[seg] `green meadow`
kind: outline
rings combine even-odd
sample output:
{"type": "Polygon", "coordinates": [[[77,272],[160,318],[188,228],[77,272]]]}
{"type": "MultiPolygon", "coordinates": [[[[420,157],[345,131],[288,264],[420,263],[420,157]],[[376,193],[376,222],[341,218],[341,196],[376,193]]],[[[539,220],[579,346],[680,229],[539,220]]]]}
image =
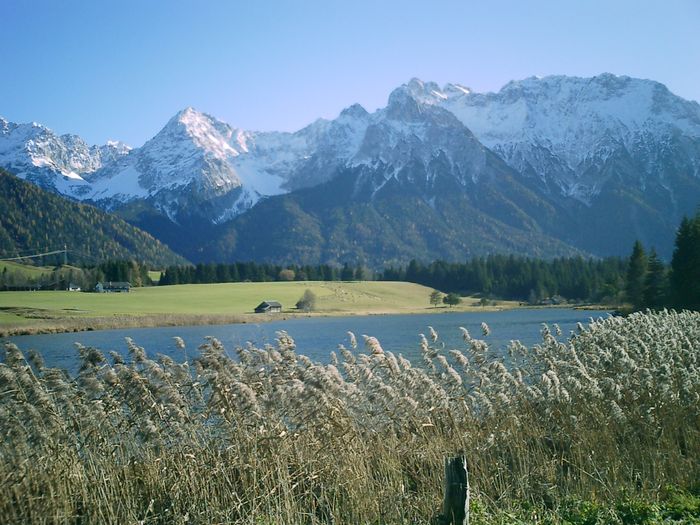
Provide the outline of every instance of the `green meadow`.
{"type": "Polygon", "coordinates": [[[44,275],[51,274],[54,268],[53,267],[35,266],[26,264],[22,264],[11,261],[0,261],[0,273],[6,270],[9,272],[15,273],[26,278],[38,278],[44,275]]]}
{"type": "MultiPolygon", "coordinates": [[[[33,331],[66,331],[131,326],[145,326],[244,322],[247,317],[255,315],[258,321],[262,314],[253,314],[254,308],[264,300],[277,300],[283,305],[283,316],[301,314],[294,306],[308,288],[317,296],[316,309],[311,315],[351,315],[447,311],[447,307],[434,307],[429,304],[430,288],[412,283],[363,281],[359,282],[289,282],[209,284],[135,288],[129,293],[105,294],[59,291],[0,292],[0,331],[6,333],[33,331]]],[[[477,307],[478,299],[466,298],[456,309],[466,310],[477,307]]],[[[503,302],[499,306],[508,307],[516,304],[503,302]]]]}

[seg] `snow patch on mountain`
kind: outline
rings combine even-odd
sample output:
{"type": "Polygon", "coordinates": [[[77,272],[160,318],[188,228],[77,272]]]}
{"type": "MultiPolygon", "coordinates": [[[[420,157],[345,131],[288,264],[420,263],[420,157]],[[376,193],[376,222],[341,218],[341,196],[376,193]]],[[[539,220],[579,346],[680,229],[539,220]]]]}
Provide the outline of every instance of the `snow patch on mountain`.
{"type": "Polygon", "coordinates": [[[283,187],[285,180],[283,177],[269,170],[267,165],[251,155],[237,160],[234,164],[237,174],[242,186],[247,189],[250,193],[258,195],[259,197],[277,195],[285,192],[283,187]]]}
{"type": "Polygon", "coordinates": [[[149,193],[139,182],[140,173],[133,165],[127,165],[124,169],[118,172],[117,176],[110,178],[101,178],[93,182],[89,199],[99,201],[105,199],[115,199],[121,201],[127,201],[136,198],[143,198],[148,197],[149,193]]]}

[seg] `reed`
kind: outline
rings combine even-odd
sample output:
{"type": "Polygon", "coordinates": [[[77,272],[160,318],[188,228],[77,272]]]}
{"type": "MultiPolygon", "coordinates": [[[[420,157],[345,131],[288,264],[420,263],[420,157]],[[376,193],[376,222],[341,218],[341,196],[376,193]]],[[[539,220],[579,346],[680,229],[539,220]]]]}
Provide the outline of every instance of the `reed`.
{"type": "Polygon", "coordinates": [[[44,365],[40,357],[7,343],[0,371],[0,516],[9,523],[426,523],[439,511],[443,457],[463,450],[469,462],[474,524],[516,515],[529,522],[553,522],[571,511],[571,502],[584,500],[593,505],[639,497],[652,502],[664,498],[668,486],[691,490],[700,476],[700,313],[662,311],[596,321],[564,339],[557,327],[543,326],[541,343],[530,348],[513,341],[506,357],[462,329],[464,346],[446,350],[432,327],[420,340],[423,362],[414,364],[382,347],[374,337],[365,336],[366,350],[359,350],[353,333],[325,365],[298,353],[292,337],[281,331],[275,346],[238,348],[230,355],[217,339],[207,338],[191,361],[181,339],[173,341],[183,358],[149,357],[144,349],[128,339],[129,359],[103,355],[98,349],[78,346],[81,368],[75,377],[44,365]]]}
{"type": "MultiPolygon", "coordinates": [[[[32,320],[31,324],[23,325],[9,324],[5,326],[0,325],[0,337],[7,337],[19,335],[27,335],[61,333],[130,328],[176,326],[212,325],[254,322],[261,322],[260,317],[253,314],[141,314],[136,315],[122,314],[114,314],[102,317],[69,317],[59,314],[55,315],[42,313],[24,314],[32,320]]],[[[270,316],[269,321],[278,318],[270,316]]]]}

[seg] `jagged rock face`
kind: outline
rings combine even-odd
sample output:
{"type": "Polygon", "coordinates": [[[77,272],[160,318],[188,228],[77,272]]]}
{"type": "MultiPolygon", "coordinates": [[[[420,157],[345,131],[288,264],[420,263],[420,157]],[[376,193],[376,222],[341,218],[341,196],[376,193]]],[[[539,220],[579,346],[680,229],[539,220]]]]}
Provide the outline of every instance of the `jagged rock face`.
{"type": "Polygon", "coordinates": [[[82,176],[94,172],[103,166],[126,154],[129,149],[126,145],[116,142],[111,142],[103,146],[88,146],[80,137],[73,135],[56,135],[49,129],[37,123],[23,124],[15,124],[0,118],[0,166],[4,167],[20,177],[60,193],[70,194],[75,191],[88,186],[82,176]]]}
{"type": "Polygon", "coordinates": [[[558,77],[534,78],[509,83],[498,93],[478,94],[446,87],[442,97],[436,97],[431,101],[451,111],[488,147],[494,150],[517,171],[540,181],[550,193],[572,197],[588,204],[600,193],[608,179],[604,176],[605,166],[625,154],[634,160],[640,187],[662,181],[667,170],[670,150],[675,157],[673,170],[682,169],[695,178],[699,175],[700,161],[697,155],[697,146],[700,140],[700,106],[674,95],[664,86],[656,82],[604,74],[593,78],[558,77]],[[685,145],[676,144],[681,136],[685,145]]]}
{"type": "MultiPolygon", "coordinates": [[[[490,232],[540,241],[558,254],[576,250],[601,255],[625,253],[636,237],[668,255],[676,226],[683,214],[692,213],[700,201],[700,105],[678,98],[657,82],[605,74],[591,78],[557,76],[510,82],[497,93],[478,94],[456,83],[443,86],[414,79],[391,93],[386,107],[370,113],[356,103],[333,120],[319,120],[294,133],[243,131],[188,107],[173,117],[159,133],[141,147],[131,150],[118,142],[92,148],[76,136],[57,136],[39,124],[19,125],[0,120],[0,164],[20,176],[54,190],[123,214],[146,228],[158,215],[158,232],[167,230],[176,243],[179,229],[210,229],[204,236],[216,236],[228,222],[253,224],[238,218],[267,199],[289,205],[282,195],[324,187],[315,197],[330,202],[338,199],[365,204],[394,195],[411,196],[434,210],[445,202],[473,208],[471,216],[494,222],[490,232]]],[[[460,221],[458,206],[451,206],[454,216],[444,218],[448,223],[460,221]]],[[[426,210],[424,220],[439,220],[426,210]]],[[[321,209],[302,198],[304,206],[321,209]]],[[[499,244],[479,242],[490,249],[499,244]]],[[[385,206],[398,213],[401,206],[385,206]]],[[[535,247],[533,253],[547,252],[535,247]]]]}

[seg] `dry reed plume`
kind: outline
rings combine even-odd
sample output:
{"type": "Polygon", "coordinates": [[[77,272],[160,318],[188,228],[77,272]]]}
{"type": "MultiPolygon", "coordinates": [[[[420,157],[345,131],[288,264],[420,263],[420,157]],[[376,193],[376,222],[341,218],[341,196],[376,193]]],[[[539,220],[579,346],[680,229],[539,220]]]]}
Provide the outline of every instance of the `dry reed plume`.
{"type": "Polygon", "coordinates": [[[129,339],[129,362],[116,354],[107,357],[95,348],[79,347],[81,367],[76,377],[44,366],[39,355],[24,356],[16,346],[6,343],[4,364],[0,364],[0,418],[3,435],[0,450],[0,521],[19,523],[427,523],[440,502],[443,455],[463,450],[468,458],[475,506],[504,510],[528,501],[535,508],[556,508],[571,497],[599,501],[634,494],[655,499],[668,484],[687,489],[700,478],[700,314],[665,312],[596,321],[563,341],[558,327],[542,327],[542,342],[531,349],[513,341],[505,357],[462,328],[464,347],[447,351],[433,328],[420,341],[423,363],[411,363],[383,348],[376,339],[365,335],[366,353],[359,352],[354,334],[349,334],[350,348],[340,347],[328,364],[317,363],[298,353],[290,335],[279,332],[276,346],[238,348],[231,358],[218,340],[210,338],[200,347],[197,358],[189,362],[181,339],[174,343],[184,356],[179,363],[166,356],[148,357],[145,350],[129,339]]]}

